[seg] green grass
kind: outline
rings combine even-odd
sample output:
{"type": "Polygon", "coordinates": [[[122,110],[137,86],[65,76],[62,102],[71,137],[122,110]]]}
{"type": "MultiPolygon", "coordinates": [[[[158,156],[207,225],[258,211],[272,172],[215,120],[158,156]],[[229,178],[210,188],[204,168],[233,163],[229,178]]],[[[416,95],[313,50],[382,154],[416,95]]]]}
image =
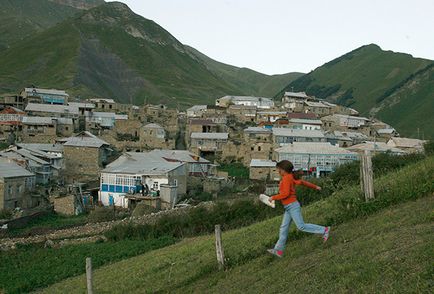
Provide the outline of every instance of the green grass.
{"type": "Polygon", "coordinates": [[[31,221],[23,228],[12,229],[8,231],[8,236],[23,236],[44,231],[54,230],[76,226],[80,226],[86,224],[88,220],[86,215],[84,214],[76,216],[65,216],[53,213],[40,217],[31,221]]]}
{"type": "MultiPolygon", "coordinates": [[[[282,260],[274,260],[266,256],[265,249],[275,243],[281,216],[243,228],[224,232],[223,239],[227,261],[227,271],[218,273],[216,266],[213,236],[204,236],[185,240],[177,244],[101,268],[95,272],[95,291],[102,293],[187,292],[227,292],[232,293],[267,292],[317,292],[325,290],[319,285],[325,285],[327,292],[351,292],[361,288],[368,292],[377,286],[384,290],[419,292],[427,290],[431,264],[428,257],[432,255],[429,238],[432,244],[432,196],[416,202],[411,201],[433,193],[434,161],[432,157],[375,180],[376,200],[367,203],[361,198],[359,185],[342,189],[327,199],[316,202],[303,208],[304,218],[310,222],[333,225],[333,237],[324,248],[319,237],[294,232],[290,233],[288,255],[282,260]],[[389,207],[404,202],[410,202],[398,208],[389,207]],[[405,246],[400,247],[401,241],[405,241],[405,246]],[[308,274],[316,270],[316,275],[308,274]],[[269,274],[265,278],[261,273],[269,274]],[[373,266],[372,272],[367,271],[373,266]]],[[[85,289],[85,278],[81,276],[69,279],[45,289],[43,293],[82,293],[85,289]]]]}
{"type": "Polygon", "coordinates": [[[45,287],[57,281],[73,276],[81,274],[85,272],[85,258],[91,256],[93,267],[97,268],[120,260],[141,254],[162,247],[172,244],[176,241],[168,236],[163,238],[144,241],[125,240],[118,242],[110,242],[92,243],[76,245],[71,245],[56,249],[46,249],[38,245],[26,246],[12,251],[0,252],[0,293],[2,289],[8,293],[27,293],[41,287],[45,287]]]}
{"type": "Polygon", "coordinates": [[[241,163],[232,163],[228,164],[222,164],[217,168],[221,171],[229,172],[228,173],[229,176],[238,178],[243,179],[248,179],[249,177],[249,169],[246,167],[241,163]]]}

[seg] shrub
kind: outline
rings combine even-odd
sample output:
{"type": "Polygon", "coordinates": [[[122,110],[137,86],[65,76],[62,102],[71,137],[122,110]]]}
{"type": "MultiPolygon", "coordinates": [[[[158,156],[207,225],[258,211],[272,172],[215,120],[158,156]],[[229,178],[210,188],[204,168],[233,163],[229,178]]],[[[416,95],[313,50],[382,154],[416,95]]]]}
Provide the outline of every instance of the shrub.
{"type": "Polygon", "coordinates": [[[7,209],[3,209],[1,210],[0,211],[0,219],[11,219],[13,215],[12,211],[7,209]]]}
{"type": "Polygon", "coordinates": [[[107,207],[95,207],[95,209],[89,213],[88,217],[88,221],[91,222],[100,222],[114,220],[116,217],[116,213],[114,209],[110,207],[106,208],[107,207]]]}
{"type": "Polygon", "coordinates": [[[132,213],[133,218],[134,217],[138,217],[153,213],[158,211],[159,210],[149,205],[147,205],[143,203],[138,203],[136,207],[134,209],[132,213]]]}

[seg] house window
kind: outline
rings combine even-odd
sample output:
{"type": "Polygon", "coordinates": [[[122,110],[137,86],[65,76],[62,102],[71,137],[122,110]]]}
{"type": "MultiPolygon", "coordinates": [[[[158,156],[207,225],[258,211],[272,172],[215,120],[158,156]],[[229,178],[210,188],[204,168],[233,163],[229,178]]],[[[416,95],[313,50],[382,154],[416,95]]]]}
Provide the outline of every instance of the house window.
{"type": "Polygon", "coordinates": [[[261,146],[258,146],[258,151],[261,151],[261,146]]]}
{"type": "Polygon", "coordinates": [[[176,179],[173,180],[173,185],[178,186],[178,180],[176,179]]]}
{"type": "Polygon", "coordinates": [[[159,189],[159,185],[158,182],[154,182],[152,186],[152,187],[154,190],[158,190],[159,189]]]}
{"type": "Polygon", "coordinates": [[[69,129],[69,127],[66,126],[65,129],[67,132],[69,129]]]}

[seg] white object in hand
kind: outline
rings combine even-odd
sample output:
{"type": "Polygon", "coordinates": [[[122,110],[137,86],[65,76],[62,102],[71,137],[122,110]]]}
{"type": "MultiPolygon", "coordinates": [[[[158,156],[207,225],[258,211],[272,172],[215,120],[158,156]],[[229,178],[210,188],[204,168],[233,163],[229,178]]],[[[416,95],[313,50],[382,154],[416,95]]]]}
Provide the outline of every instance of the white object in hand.
{"type": "Polygon", "coordinates": [[[269,206],[273,208],[275,208],[275,202],[274,200],[270,202],[269,199],[270,197],[264,194],[261,194],[259,197],[260,201],[269,206]]]}

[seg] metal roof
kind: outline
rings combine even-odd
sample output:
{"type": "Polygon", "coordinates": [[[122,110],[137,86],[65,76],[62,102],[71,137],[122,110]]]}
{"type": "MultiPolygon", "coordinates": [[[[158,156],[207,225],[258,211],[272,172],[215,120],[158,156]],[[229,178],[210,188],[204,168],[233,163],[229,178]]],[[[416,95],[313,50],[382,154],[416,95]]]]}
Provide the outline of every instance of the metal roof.
{"type": "Polygon", "coordinates": [[[74,121],[70,118],[66,118],[48,117],[36,117],[38,116],[33,117],[25,116],[27,117],[23,117],[22,122],[23,124],[32,125],[51,125],[56,123],[60,125],[72,125],[74,121]]]}
{"type": "Polygon", "coordinates": [[[95,104],[91,103],[81,102],[68,102],[68,105],[71,106],[79,108],[95,108],[95,104]]]}
{"type": "Polygon", "coordinates": [[[348,147],[347,150],[356,151],[360,152],[361,151],[365,151],[365,150],[377,152],[385,152],[389,151],[389,152],[401,154],[406,152],[402,150],[401,149],[389,146],[386,143],[382,142],[375,142],[369,141],[367,142],[366,142],[348,147]]]}
{"type": "Polygon", "coordinates": [[[108,165],[102,172],[103,173],[129,174],[142,175],[164,175],[171,171],[185,164],[181,162],[176,162],[168,161],[164,159],[157,154],[137,152],[127,152],[120,157],[116,160],[108,165]]]}
{"type": "Polygon", "coordinates": [[[34,150],[38,150],[46,152],[63,153],[63,145],[61,144],[51,144],[33,143],[20,143],[16,146],[23,148],[34,150]]]}
{"type": "Polygon", "coordinates": [[[284,95],[285,96],[289,97],[304,98],[309,98],[309,96],[304,92],[285,92],[284,95]]]}
{"type": "Polygon", "coordinates": [[[404,148],[421,148],[426,141],[418,139],[408,138],[397,137],[393,137],[389,140],[388,145],[389,145],[393,144],[394,146],[404,148]]]}
{"type": "Polygon", "coordinates": [[[294,123],[309,124],[318,125],[322,125],[322,121],[317,119],[303,119],[297,118],[293,118],[289,120],[289,122],[294,123]]]}
{"type": "Polygon", "coordinates": [[[155,149],[147,153],[154,156],[158,156],[167,160],[171,160],[183,162],[194,163],[210,163],[209,161],[187,150],[177,150],[159,149],[155,149]]]}
{"type": "Polygon", "coordinates": [[[222,99],[240,102],[244,101],[261,102],[265,102],[274,103],[272,99],[270,98],[264,97],[246,96],[234,96],[229,95],[219,98],[222,99]]]}
{"type": "Polygon", "coordinates": [[[77,115],[79,114],[79,109],[77,106],[69,105],[60,105],[44,104],[30,103],[26,106],[25,111],[28,112],[37,112],[58,113],[65,113],[77,115]]]}
{"type": "Polygon", "coordinates": [[[194,139],[216,139],[227,140],[228,138],[228,133],[204,133],[194,132],[192,133],[191,134],[191,138],[194,139]]]}
{"type": "Polygon", "coordinates": [[[294,143],[286,145],[275,150],[278,153],[302,154],[327,154],[334,155],[343,154],[349,155],[356,154],[345,149],[335,145],[333,145],[327,142],[294,142],[294,143]]]}
{"type": "Polygon", "coordinates": [[[250,166],[251,167],[276,167],[276,162],[271,160],[261,159],[251,159],[250,166]]]}
{"type": "Polygon", "coordinates": [[[88,99],[89,101],[94,102],[101,102],[113,104],[116,102],[112,99],[100,98],[91,98],[93,99],[88,99]]]}
{"type": "Polygon", "coordinates": [[[3,158],[0,158],[0,178],[7,178],[22,177],[26,177],[33,176],[35,175],[24,168],[18,165],[14,162],[11,160],[3,158]]]}
{"type": "Polygon", "coordinates": [[[93,147],[98,148],[104,145],[110,145],[110,144],[100,139],[94,135],[87,131],[85,131],[75,136],[67,138],[65,140],[64,146],[86,147],[93,147]]]}
{"type": "Polygon", "coordinates": [[[331,108],[330,107],[330,106],[325,104],[321,102],[316,102],[308,101],[303,102],[308,106],[315,107],[331,108]]]}
{"type": "Polygon", "coordinates": [[[23,90],[27,93],[32,93],[34,92],[42,94],[60,95],[63,96],[70,96],[63,90],[52,89],[34,88],[26,88],[23,90]]]}
{"type": "Polygon", "coordinates": [[[274,137],[275,136],[292,137],[301,137],[320,138],[324,138],[324,134],[322,131],[318,130],[305,130],[301,129],[283,128],[274,128],[272,129],[274,137]]]}
{"type": "Polygon", "coordinates": [[[190,119],[189,124],[192,125],[216,125],[216,123],[215,123],[210,119],[190,119]]]}
{"type": "Polygon", "coordinates": [[[272,131],[271,129],[262,127],[249,127],[243,130],[245,131],[243,132],[248,133],[271,133],[272,131]]]}
{"type": "Polygon", "coordinates": [[[143,127],[146,128],[160,129],[164,129],[162,126],[156,123],[151,123],[147,124],[143,127]]]}

